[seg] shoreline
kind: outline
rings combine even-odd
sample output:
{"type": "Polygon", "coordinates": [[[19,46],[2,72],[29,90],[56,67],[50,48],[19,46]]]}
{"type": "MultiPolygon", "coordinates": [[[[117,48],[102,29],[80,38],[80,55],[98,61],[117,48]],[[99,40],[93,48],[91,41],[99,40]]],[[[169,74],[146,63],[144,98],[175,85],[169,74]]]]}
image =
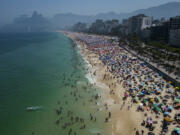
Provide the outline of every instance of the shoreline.
{"type": "MultiPolygon", "coordinates": [[[[102,62],[99,58],[99,55],[95,53],[87,48],[88,45],[85,43],[76,39],[77,38],[76,36],[80,33],[73,33],[69,32],[65,34],[71,39],[77,43],[75,44],[80,45],[80,46],[82,50],[82,55],[85,60],[89,62],[89,63],[92,67],[93,70],[91,74],[95,75],[95,77],[97,81],[95,85],[101,88],[103,95],[102,97],[105,105],[107,105],[107,116],[109,112],[110,112],[112,116],[111,117],[108,122],[110,128],[111,126],[112,134],[113,135],[129,135],[138,134],[137,132],[144,134],[147,134],[151,131],[142,125],[142,121],[143,123],[148,117],[154,120],[153,123],[155,129],[153,129],[153,133],[156,135],[156,134],[160,134],[162,127],[162,121],[164,118],[163,113],[159,114],[158,115],[151,110],[152,109],[147,107],[149,106],[145,106],[146,109],[143,111],[138,111],[139,103],[134,104],[134,103],[130,97],[127,98],[126,101],[123,100],[124,94],[127,90],[127,88],[122,85],[128,81],[121,78],[119,81],[119,79],[114,73],[110,72],[108,66],[102,62]]],[[[174,128],[175,126],[172,125],[168,126],[170,130],[165,134],[170,134],[174,128]]],[[[149,70],[152,70],[153,74],[153,77],[156,81],[155,77],[156,72],[151,69],[148,67],[145,68],[149,70]]],[[[178,112],[177,110],[173,110],[173,111],[170,117],[174,115],[178,112]]],[[[132,54],[129,54],[126,50],[122,50],[130,57],[132,57],[132,54]]],[[[163,91],[161,95],[163,98],[167,94],[163,91]]],[[[167,85],[167,82],[160,77],[159,78],[167,85]]],[[[103,37],[95,35],[97,36],[92,35],[95,37],[103,37]]],[[[153,96],[151,97],[155,98],[158,96],[153,96]]],[[[118,48],[124,49],[122,48],[118,46],[118,48]]],[[[143,62],[139,60],[138,58],[138,61],[143,62]]]]}
{"type": "Polygon", "coordinates": [[[128,110],[128,106],[130,106],[130,101],[127,103],[123,105],[123,94],[125,91],[122,86],[123,85],[118,84],[115,86],[109,86],[113,83],[114,85],[117,81],[117,79],[108,80],[104,81],[103,77],[106,73],[110,78],[114,78],[113,74],[109,72],[107,74],[107,69],[106,65],[99,60],[99,56],[98,55],[91,52],[86,48],[86,45],[76,40],[74,36],[70,34],[66,34],[69,38],[73,40],[76,44],[80,46],[82,50],[82,56],[85,61],[89,61],[87,62],[92,66],[92,70],[94,70],[90,73],[93,74],[96,72],[95,78],[96,82],[94,85],[95,85],[101,89],[103,94],[102,97],[104,104],[107,104],[108,109],[107,114],[109,110],[110,113],[111,111],[112,117],[108,123],[112,130],[112,135],[128,135],[135,134],[135,129],[139,129],[140,128],[139,124],[142,120],[143,114],[137,113],[136,111],[136,107],[132,106],[130,110],[128,110]],[[112,89],[117,92],[113,95],[110,95],[111,89],[112,89]],[[122,110],[120,110],[122,105],[123,106],[122,110]],[[136,117],[132,116],[136,115],[136,117]]]}

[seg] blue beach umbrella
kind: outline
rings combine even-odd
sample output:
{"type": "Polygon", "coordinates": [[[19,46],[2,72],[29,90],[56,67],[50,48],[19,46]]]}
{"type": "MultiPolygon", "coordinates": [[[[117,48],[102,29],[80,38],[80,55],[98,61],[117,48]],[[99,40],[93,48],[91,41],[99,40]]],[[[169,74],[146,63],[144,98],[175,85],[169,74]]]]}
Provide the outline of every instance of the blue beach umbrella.
{"type": "Polygon", "coordinates": [[[144,90],[141,92],[144,94],[146,94],[146,91],[144,90]]]}
{"type": "Polygon", "coordinates": [[[174,108],[172,106],[168,106],[168,110],[172,110],[174,108]]]}
{"type": "Polygon", "coordinates": [[[139,85],[144,86],[144,83],[142,82],[139,83],[141,84],[139,85]]]}
{"type": "Polygon", "coordinates": [[[112,63],[113,65],[117,63],[115,62],[114,60],[112,63]]]}

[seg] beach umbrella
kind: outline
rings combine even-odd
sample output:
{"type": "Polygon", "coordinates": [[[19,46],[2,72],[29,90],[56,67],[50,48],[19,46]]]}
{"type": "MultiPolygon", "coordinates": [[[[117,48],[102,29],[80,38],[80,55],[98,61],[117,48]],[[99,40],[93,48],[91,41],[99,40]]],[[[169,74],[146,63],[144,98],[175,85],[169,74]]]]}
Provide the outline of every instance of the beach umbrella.
{"type": "Polygon", "coordinates": [[[175,99],[174,103],[175,102],[180,103],[180,99],[175,99]]]}
{"type": "Polygon", "coordinates": [[[178,127],[177,127],[173,130],[178,131],[180,131],[180,128],[178,127]]]}
{"type": "Polygon", "coordinates": [[[158,105],[163,106],[165,105],[162,103],[158,105]]]}
{"type": "Polygon", "coordinates": [[[135,89],[138,90],[139,90],[139,86],[138,88],[137,85],[135,89]]]}
{"type": "Polygon", "coordinates": [[[144,103],[149,102],[145,99],[143,99],[143,101],[144,103]]]}
{"type": "Polygon", "coordinates": [[[141,84],[139,85],[144,86],[144,83],[142,82],[139,83],[141,84]]]}
{"type": "Polygon", "coordinates": [[[169,117],[167,115],[165,118],[165,121],[170,122],[174,121],[169,117]]]}
{"type": "Polygon", "coordinates": [[[135,101],[138,102],[139,101],[138,97],[135,97],[135,101]]]}
{"type": "Polygon", "coordinates": [[[168,106],[168,110],[172,110],[174,108],[172,106],[168,106]]]}
{"type": "Polygon", "coordinates": [[[145,89],[148,90],[148,86],[145,86],[145,89]]]}
{"type": "Polygon", "coordinates": [[[180,107],[180,103],[179,103],[175,105],[175,109],[177,107],[180,107]]]}
{"type": "Polygon", "coordinates": [[[153,104],[155,108],[157,106],[159,105],[156,103],[153,104]]]}
{"type": "Polygon", "coordinates": [[[114,60],[112,63],[113,65],[117,63],[115,62],[114,60]]]}
{"type": "Polygon", "coordinates": [[[178,127],[177,127],[173,130],[178,134],[176,135],[180,135],[180,128],[178,127]]]}
{"type": "Polygon", "coordinates": [[[154,104],[154,109],[157,111],[162,112],[160,108],[159,108],[157,104],[154,104]]]}
{"type": "Polygon", "coordinates": [[[141,92],[138,93],[139,96],[143,95],[145,95],[141,92]]]}
{"type": "Polygon", "coordinates": [[[154,100],[153,97],[152,99],[151,97],[150,102],[152,102],[153,104],[154,100]]]}
{"type": "Polygon", "coordinates": [[[146,91],[144,90],[140,93],[146,94],[146,91]]]}
{"type": "Polygon", "coordinates": [[[148,135],[156,135],[152,132],[148,132],[148,135]]]}
{"type": "Polygon", "coordinates": [[[176,119],[180,120],[180,113],[175,115],[176,119]]]}
{"type": "Polygon", "coordinates": [[[168,115],[170,113],[168,112],[164,112],[164,115],[168,115]]]}
{"type": "Polygon", "coordinates": [[[161,91],[159,90],[157,90],[156,93],[161,93],[161,91]]]}

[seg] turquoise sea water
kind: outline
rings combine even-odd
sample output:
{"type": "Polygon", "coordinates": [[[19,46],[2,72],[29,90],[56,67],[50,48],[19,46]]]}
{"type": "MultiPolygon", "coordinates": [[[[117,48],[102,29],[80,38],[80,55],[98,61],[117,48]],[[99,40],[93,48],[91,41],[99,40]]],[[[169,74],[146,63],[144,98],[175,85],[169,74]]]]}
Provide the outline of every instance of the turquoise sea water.
{"type": "Polygon", "coordinates": [[[85,78],[86,71],[84,69],[86,68],[86,64],[78,53],[77,48],[73,48],[72,43],[67,37],[60,33],[28,33],[26,34],[0,34],[0,135],[75,135],[95,135],[98,133],[108,135],[108,129],[109,125],[104,123],[104,120],[106,113],[102,111],[97,111],[97,109],[103,107],[101,100],[95,100],[94,96],[102,91],[97,88],[90,86],[87,78],[85,78]],[[44,107],[40,110],[29,112],[25,109],[29,106],[40,106],[44,107]],[[75,122],[76,117],[84,119],[84,123],[78,122],[80,121],[75,122]],[[97,120],[90,120],[90,112],[97,120]],[[84,130],[79,128],[85,124],[86,126],[84,130]],[[95,105],[95,101],[100,103],[99,107],[95,105]],[[63,111],[58,115],[56,109],[63,111]]]}

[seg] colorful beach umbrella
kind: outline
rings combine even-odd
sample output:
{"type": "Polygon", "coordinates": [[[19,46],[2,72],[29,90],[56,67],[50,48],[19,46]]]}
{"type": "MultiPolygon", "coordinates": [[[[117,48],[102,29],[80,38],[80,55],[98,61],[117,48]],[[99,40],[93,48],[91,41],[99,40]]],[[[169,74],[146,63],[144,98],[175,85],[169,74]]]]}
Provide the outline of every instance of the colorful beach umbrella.
{"type": "Polygon", "coordinates": [[[180,103],[180,99],[175,99],[175,101],[173,102],[180,103]]]}
{"type": "Polygon", "coordinates": [[[180,131],[180,128],[178,127],[177,127],[173,130],[178,131],[180,131]]]}
{"type": "Polygon", "coordinates": [[[174,121],[169,117],[167,115],[165,118],[165,121],[170,122],[174,121]]]}

